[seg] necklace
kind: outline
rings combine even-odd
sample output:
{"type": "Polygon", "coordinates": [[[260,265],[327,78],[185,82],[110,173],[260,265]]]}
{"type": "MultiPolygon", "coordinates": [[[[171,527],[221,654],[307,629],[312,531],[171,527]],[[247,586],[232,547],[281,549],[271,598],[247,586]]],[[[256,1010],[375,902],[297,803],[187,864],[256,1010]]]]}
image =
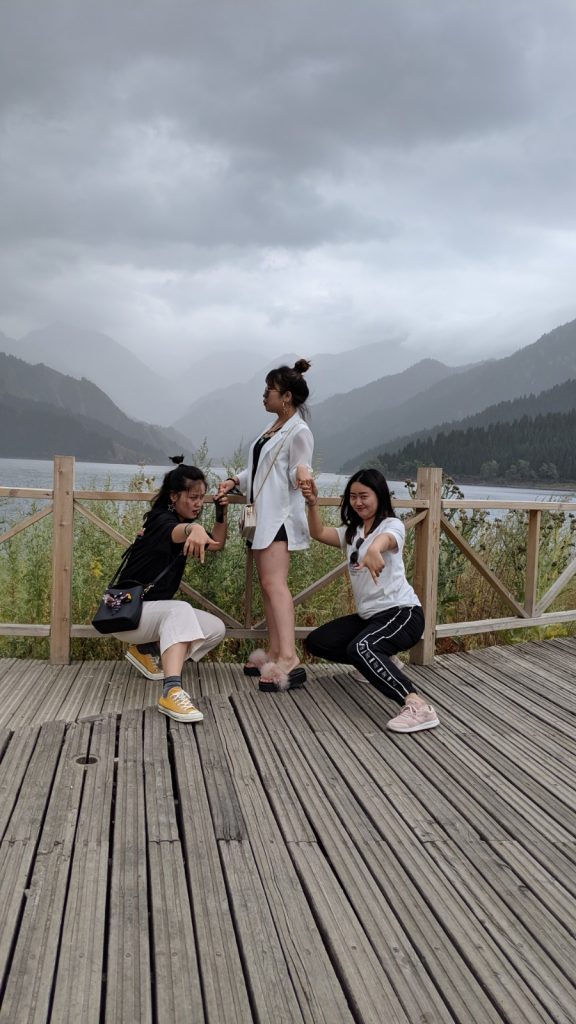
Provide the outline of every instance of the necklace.
{"type": "Polygon", "coordinates": [[[267,429],[262,436],[269,439],[284,426],[287,421],[288,420],[281,422],[276,425],[272,427],[267,429]]]}

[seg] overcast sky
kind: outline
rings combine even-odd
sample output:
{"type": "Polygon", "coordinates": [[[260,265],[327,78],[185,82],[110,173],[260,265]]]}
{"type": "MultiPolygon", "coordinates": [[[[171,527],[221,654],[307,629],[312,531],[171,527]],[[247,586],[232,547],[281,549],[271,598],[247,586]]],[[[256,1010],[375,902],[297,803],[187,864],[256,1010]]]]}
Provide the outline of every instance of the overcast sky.
{"type": "Polygon", "coordinates": [[[2,138],[0,169],[0,329],[14,338],[58,320],[104,331],[152,364],[220,349],[246,348],[268,353],[342,350],[394,336],[417,355],[435,355],[455,364],[509,352],[576,315],[576,0],[188,0],[3,0],[0,12],[0,93],[2,138]]]}

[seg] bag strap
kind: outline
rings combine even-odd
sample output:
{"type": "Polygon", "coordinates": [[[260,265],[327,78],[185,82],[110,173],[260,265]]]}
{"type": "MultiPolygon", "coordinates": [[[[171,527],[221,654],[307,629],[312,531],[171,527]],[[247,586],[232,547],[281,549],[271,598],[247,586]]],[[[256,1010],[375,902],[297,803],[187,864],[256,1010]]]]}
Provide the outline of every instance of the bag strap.
{"type": "MultiPolygon", "coordinates": [[[[179,558],[183,557],[183,552],[179,552],[160,573],[156,576],[152,582],[145,586],[143,593],[146,593],[156,585],[161,578],[173,568],[179,558]]],[[[129,556],[136,542],[135,541],[125,550],[120,563],[108,587],[112,587],[117,580],[126,564],[129,556]]]]}
{"type": "Polygon", "coordinates": [[[257,492],[252,498],[251,503],[254,503],[261,492],[266,481],[276,461],[285,442],[297,425],[295,424],[285,435],[278,446],[271,463],[257,492]]]}

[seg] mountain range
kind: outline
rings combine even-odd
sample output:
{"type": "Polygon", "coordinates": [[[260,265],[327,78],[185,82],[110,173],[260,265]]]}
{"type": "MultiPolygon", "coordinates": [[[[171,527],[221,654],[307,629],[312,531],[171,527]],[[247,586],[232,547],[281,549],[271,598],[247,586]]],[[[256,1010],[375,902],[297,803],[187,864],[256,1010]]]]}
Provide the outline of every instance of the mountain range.
{"type": "MultiPolygon", "coordinates": [[[[345,429],[329,438],[315,435],[316,442],[325,445],[326,469],[336,466],[346,473],[370,460],[379,452],[403,446],[414,433],[441,425],[443,430],[454,429],[461,419],[496,406],[500,403],[531,394],[536,395],[576,377],[576,321],[572,321],[542,336],[539,340],[506,357],[470,367],[436,382],[413,398],[391,409],[383,408],[371,423],[371,439],[365,448],[358,446],[353,456],[343,460],[340,454],[348,432],[355,433],[355,422],[347,424],[345,429]]],[[[495,408],[491,415],[498,416],[495,408]]]]}
{"type": "MultiPolygon", "coordinates": [[[[206,440],[210,457],[216,462],[229,459],[239,447],[244,447],[270,422],[261,402],[267,370],[282,364],[292,365],[302,353],[285,353],[258,367],[258,357],[247,349],[237,351],[235,361],[222,353],[206,354],[188,367],[178,388],[145,367],[141,378],[154,394],[149,402],[142,398],[144,384],[121,388],[120,377],[139,367],[133,356],[107,336],[60,327],[30,334],[18,344],[0,335],[0,348],[16,346],[30,355],[36,350],[64,365],[66,348],[75,353],[74,367],[90,364],[89,346],[99,355],[91,365],[101,369],[106,355],[106,383],[103,388],[84,376],[79,380],[46,365],[36,365],[0,352],[0,401],[2,405],[0,453],[38,457],[61,453],[68,437],[68,452],[96,461],[163,462],[170,451],[190,453],[206,440]],[[166,389],[172,411],[180,409],[170,429],[143,421],[153,418],[159,407],[158,394],[166,389]],[[113,393],[137,398],[138,421],[108,396],[113,393]],[[176,400],[183,390],[196,396],[192,402],[176,400]],[[214,380],[223,384],[202,395],[214,380]],[[61,428],[68,416],[68,432],[61,428]]],[[[390,339],[341,353],[312,356],[309,374],[311,423],[315,438],[315,463],[322,472],[349,471],[383,453],[393,452],[417,439],[452,430],[509,421],[539,412],[569,412],[573,395],[562,387],[576,376],[576,320],[558,327],[507,357],[473,365],[452,367],[433,359],[409,356],[401,344],[390,339]]]]}
{"type": "MultiPolygon", "coordinates": [[[[302,355],[309,359],[312,366],[305,377],[311,392],[309,403],[315,423],[319,403],[333,400],[335,408],[339,407],[342,392],[347,392],[352,388],[373,387],[375,367],[387,367],[391,373],[397,367],[410,374],[410,366],[418,357],[401,348],[393,338],[336,354],[286,353],[271,360],[260,368],[247,380],[224,384],[209,394],[196,399],[182,416],[173,423],[174,427],[198,442],[206,438],[210,453],[217,460],[228,460],[238,447],[245,448],[250,441],[267,426],[268,418],[263,406],[262,397],[267,371],[282,365],[292,366],[302,355]]],[[[220,375],[229,381],[227,370],[220,375]]],[[[406,394],[413,394],[408,384],[406,394]]]]}
{"type": "Polygon", "coordinates": [[[165,463],[168,452],[178,451],[188,442],[176,431],[133,420],[120,410],[103,391],[86,379],[79,380],[42,365],[31,365],[13,356],[0,353],[0,457],[17,457],[52,458],[54,454],[72,454],[85,461],[165,463]]]}

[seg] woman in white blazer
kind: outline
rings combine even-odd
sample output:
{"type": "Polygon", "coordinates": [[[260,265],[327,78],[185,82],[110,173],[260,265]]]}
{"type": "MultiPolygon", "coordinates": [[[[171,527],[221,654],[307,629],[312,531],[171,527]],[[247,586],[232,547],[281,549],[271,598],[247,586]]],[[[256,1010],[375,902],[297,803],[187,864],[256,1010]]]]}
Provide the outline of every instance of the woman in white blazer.
{"type": "Polygon", "coordinates": [[[308,483],[312,476],[313,435],[304,418],[309,390],[303,375],[311,364],[302,358],[291,368],[283,366],[269,372],[263,397],[265,409],[276,417],[272,424],[251,444],[247,467],[236,476],[229,478],[220,485],[219,494],[226,494],[236,486],[256,508],[256,529],[251,543],[262,591],[269,638],[269,651],[254,651],[244,669],[247,674],[260,676],[260,689],[274,691],[302,686],[306,679],[305,670],[299,663],[295,645],[294,605],[287,581],[291,551],[309,548],[310,539],[304,502],[300,488],[308,483]]]}

